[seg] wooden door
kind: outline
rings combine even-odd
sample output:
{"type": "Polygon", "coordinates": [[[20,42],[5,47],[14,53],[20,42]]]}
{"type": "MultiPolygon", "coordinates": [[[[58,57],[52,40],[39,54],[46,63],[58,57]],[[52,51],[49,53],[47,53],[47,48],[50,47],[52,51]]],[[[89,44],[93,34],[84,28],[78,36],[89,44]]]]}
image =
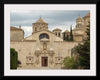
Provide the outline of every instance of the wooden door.
{"type": "Polygon", "coordinates": [[[48,57],[42,57],[42,66],[44,66],[44,67],[48,66],[48,57]]]}

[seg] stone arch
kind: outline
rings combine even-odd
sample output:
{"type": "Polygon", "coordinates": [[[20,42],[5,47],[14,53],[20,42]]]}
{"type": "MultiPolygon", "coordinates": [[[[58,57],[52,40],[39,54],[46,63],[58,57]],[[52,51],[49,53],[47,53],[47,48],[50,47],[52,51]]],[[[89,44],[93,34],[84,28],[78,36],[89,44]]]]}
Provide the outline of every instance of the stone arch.
{"type": "Polygon", "coordinates": [[[49,35],[47,33],[43,33],[39,35],[39,40],[43,38],[45,38],[49,39],[49,35]]]}
{"type": "Polygon", "coordinates": [[[60,37],[61,36],[59,31],[58,36],[60,37]]]}

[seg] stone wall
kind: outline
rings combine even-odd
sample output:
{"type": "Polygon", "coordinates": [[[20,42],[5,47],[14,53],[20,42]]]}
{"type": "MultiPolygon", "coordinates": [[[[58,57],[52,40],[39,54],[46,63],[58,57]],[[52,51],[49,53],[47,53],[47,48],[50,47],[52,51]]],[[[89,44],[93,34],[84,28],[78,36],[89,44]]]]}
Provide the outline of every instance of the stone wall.
{"type": "Polygon", "coordinates": [[[10,32],[10,40],[13,41],[22,41],[20,40],[24,39],[24,32],[22,31],[17,30],[19,31],[16,30],[13,30],[11,31],[10,32]]]}
{"type": "Polygon", "coordinates": [[[40,31],[44,29],[48,30],[48,24],[43,23],[39,24],[40,23],[34,23],[33,26],[33,33],[39,31],[40,31]]]}
{"type": "Polygon", "coordinates": [[[11,48],[15,48],[15,49],[18,53],[18,60],[22,61],[21,62],[21,66],[23,66],[19,69],[58,69],[62,67],[63,66],[62,63],[63,59],[67,56],[71,57],[71,50],[74,46],[78,45],[79,42],[63,42],[65,41],[61,42],[55,42],[51,45],[48,41],[47,48],[47,50],[51,50],[49,49],[52,48],[55,54],[54,54],[53,58],[53,62],[52,64],[50,63],[51,57],[47,54],[40,54],[39,59],[39,64],[36,64],[37,57],[35,55],[35,51],[37,48],[38,47],[39,47],[41,51],[43,46],[41,42],[40,41],[40,45],[39,43],[35,41],[31,42],[26,42],[22,41],[24,42],[11,42],[10,45],[11,48]],[[48,67],[42,67],[41,64],[41,57],[42,57],[44,56],[48,57],[48,67]],[[27,63],[27,58],[25,57],[32,57],[32,60],[29,62],[32,64],[27,64],[28,62],[27,63]],[[60,58],[62,59],[58,60],[60,56],[60,58]]]}

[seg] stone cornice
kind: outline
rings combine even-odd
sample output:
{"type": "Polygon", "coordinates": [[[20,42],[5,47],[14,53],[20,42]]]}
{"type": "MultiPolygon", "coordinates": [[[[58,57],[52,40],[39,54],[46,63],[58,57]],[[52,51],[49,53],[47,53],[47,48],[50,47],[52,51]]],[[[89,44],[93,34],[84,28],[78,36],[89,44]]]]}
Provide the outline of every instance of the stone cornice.
{"type": "Polygon", "coordinates": [[[12,42],[36,42],[36,40],[24,40],[22,41],[9,41],[12,42]]]}

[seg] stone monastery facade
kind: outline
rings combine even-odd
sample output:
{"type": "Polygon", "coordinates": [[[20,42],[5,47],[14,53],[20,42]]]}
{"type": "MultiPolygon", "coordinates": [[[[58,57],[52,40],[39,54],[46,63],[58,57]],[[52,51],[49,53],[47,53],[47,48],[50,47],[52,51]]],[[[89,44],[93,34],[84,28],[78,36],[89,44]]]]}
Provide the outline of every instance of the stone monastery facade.
{"type": "MultiPolygon", "coordinates": [[[[83,43],[83,39],[85,38],[85,32],[86,26],[88,23],[90,19],[90,13],[88,13],[83,19],[79,16],[76,20],[76,26],[74,30],[73,28],[73,36],[74,40],[73,42],[69,41],[64,41],[62,37],[60,36],[63,36],[62,30],[57,28],[52,31],[48,30],[48,23],[47,23],[40,17],[36,22],[32,24],[32,28],[33,30],[32,35],[28,36],[29,37],[24,38],[24,32],[21,28],[21,26],[18,28],[11,26],[10,29],[10,48],[15,48],[15,49],[18,53],[18,60],[20,63],[18,67],[18,69],[61,69],[63,66],[63,62],[64,58],[68,56],[70,57],[72,56],[71,49],[76,46],[80,43],[83,43]],[[83,21],[84,18],[84,23],[83,21]]],[[[68,32],[68,30],[66,30],[65,33],[68,32]]]]}

